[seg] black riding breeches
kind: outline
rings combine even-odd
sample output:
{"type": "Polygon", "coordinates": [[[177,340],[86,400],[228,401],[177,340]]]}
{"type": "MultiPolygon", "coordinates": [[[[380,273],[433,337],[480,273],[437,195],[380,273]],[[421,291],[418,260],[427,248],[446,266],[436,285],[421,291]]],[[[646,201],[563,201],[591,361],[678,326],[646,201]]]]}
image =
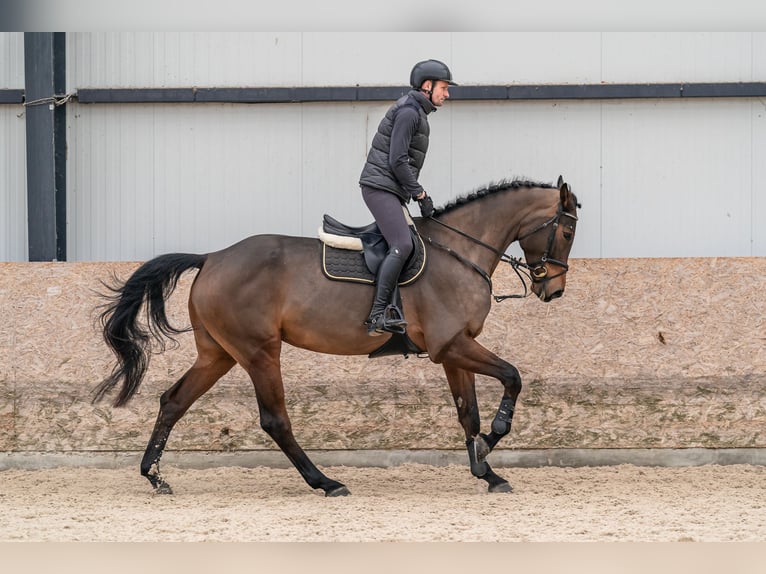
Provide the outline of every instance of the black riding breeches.
{"type": "Polygon", "coordinates": [[[413,244],[410,230],[404,215],[400,199],[392,193],[387,191],[361,186],[363,199],[374,218],[390,250],[398,250],[404,263],[413,251],[413,244]]]}

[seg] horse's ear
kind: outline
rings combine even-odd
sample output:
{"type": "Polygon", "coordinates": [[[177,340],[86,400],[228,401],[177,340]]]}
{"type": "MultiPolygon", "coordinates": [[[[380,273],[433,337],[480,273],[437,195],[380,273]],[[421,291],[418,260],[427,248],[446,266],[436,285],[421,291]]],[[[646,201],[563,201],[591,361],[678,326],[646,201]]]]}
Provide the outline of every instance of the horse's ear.
{"type": "Polygon", "coordinates": [[[565,211],[573,214],[577,208],[581,207],[569,184],[564,182],[563,177],[560,175],[558,179],[557,186],[560,191],[560,201],[563,206],[565,211]]]}
{"type": "Polygon", "coordinates": [[[580,207],[578,202],[568,183],[563,183],[563,182],[559,185],[560,191],[560,198],[561,204],[566,212],[573,213],[576,211],[576,208],[580,207]]]}

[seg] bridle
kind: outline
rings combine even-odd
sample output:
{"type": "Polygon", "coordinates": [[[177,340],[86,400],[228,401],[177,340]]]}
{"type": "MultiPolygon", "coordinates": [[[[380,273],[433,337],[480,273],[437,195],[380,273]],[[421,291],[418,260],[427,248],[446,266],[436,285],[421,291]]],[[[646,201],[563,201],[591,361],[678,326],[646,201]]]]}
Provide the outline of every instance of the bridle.
{"type": "Polygon", "coordinates": [[[555,238],[555,233],[560,223],[561,217],[567,217],[575,221],[579,220],[576,215],[564,211],[563,205],[559,203],[557,213],[552,217],[525,234],[516,239],[520,243],[525,239],[546,228],[551,225],[551,231],[549,235],[545,251],[540,259],[533,263],[528,263],[524,266],[530,271],[532,282],[543,282],[560,276],[564,274],[568,271],[569,267],[567,263],[556,259],[550,258],[549,255],[552,249],[555,238]],[[546,262],[560,267],[562,271],[549,277],[546,262]]]}
{"type": "Polygon", "coordinates": [[[550,226],[550,230],[545,251],[540,259],[532,263],[527,263],[516,257],[509,255],[482,241],[430,215],[428,219],[462,236],[492,252],[498,256],[500,261],[510,264],[512,268],[519,278],[524,288],[524,294],[499,295],[495,294],[491,277],[485,270],[447,246],[437,242],[430,237],[423,238],[430,244],[443,250],[474,270],[488,283],[492,297],[497,303],[510,298],[524,298],[530,295],[524,275],[533,283],[541,283],[560,276],[568,272],[569,267],[567,263],[550,257],[550,253],[553,247],[556,231],[562,217],[567,217],[577,222],[578,217],[565,211],[563,204],[559,203],[556,214],[552,217],[518,238],[519,243],[550,226]],[[554,275],[548,275],[547,263],[560,267],[562,271],[554,275]]]}

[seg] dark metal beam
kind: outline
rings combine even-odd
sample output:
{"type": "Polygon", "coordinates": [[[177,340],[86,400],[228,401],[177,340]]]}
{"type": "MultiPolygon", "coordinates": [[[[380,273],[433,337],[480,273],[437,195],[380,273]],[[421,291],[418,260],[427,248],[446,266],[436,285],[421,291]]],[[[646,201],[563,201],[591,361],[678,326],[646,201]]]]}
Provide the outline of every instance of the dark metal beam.
{"type": "Polygon", "coordinates": [[[29,261],[66,261],[66,119],[64,106],[56,106],[53,102],[54,97],[63,95],[65,91],[65,33],[34,33],[26,32],[24,36],[25,64],[25,94],[28,224],[29,261]]]}
{"type": "MultiPolygon", "coordinates": [[[[386,101],[395,99],[408,91],[407,86],[374,86],[354,87],[328,87],[198,88],[78,89],[77,98],[80,103],[191,103],[195,102],[242,103],[293,103],[371,101],[386,101]]],[[[655,99],[701,97],[713,98],[728,97],[766,97],[766,82],[742,82],[735,83],[604,84],[518,85],[468,85],[455,87],[451,91],[451,99],[459,101],[505,100],[590,100],[613,99],[655,99]]]]}
{"type": "Polygon", "coordinates": [[[18,104],[23,103],[24,99],[24,90],[20,89],[0,89],[0,104],[18,104]]]}
{"type": "Polygon", "coordinates": [[[368,101],[396,99],[409,90],[405,87],[269,87],[263,88],[246,87],[242,88],[121,88],[114,89],[88,88],[78,89],[77,100],[81,103],[188,103],[197,102],[236,103],[290,103],[368,101]]]}

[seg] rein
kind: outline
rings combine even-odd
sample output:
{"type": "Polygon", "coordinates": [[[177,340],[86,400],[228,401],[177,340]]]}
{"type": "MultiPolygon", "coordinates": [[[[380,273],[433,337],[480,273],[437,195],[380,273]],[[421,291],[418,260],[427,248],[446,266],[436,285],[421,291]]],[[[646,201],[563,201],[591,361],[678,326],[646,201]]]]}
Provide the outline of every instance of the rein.
{"type": "Polygon", "coordinates": [[[532,282],[540,282],[560,276],[568,271],[569,264],[549,257],[555,237],[555,231],[562,216],[567,216],[577,221],[577,216],[564,212],[563,205],[559,204],[556,215],[547,220],[517,239],[519,242],[552,225],[545,252],[539,261],[532,263],[527,263],[516,257],[509,255],[478,239],[454,227],[431,216],[428,219],[468,239],[474,243],[483,247],[498,256],[500,261],[510,264],[523,286],[524,294],[495,295],[491,276],[485,270],[447,246],[435,241],[430,237],[425,238],[428,243],[443,250],[464,264],[472,268],[488,283],[492,298],[498,303],[511,298],[526,298],[530,293],[524,275],[532,282]],[[545,265],[546,261],[564,269],[559,273],[549,277],[545,265]]]}
{"type": "MultiPolygon", "coordinates": [[[[469,260],[453,250],[453,249],[434,240],[430,237],[425,238],[428,243],[443,250],[455,258],[459,261],[475,270],[489,285],[490,293],[495,302],[500,302],[510,298],[526,298],[529,294],[527,284],[518,267],[528,268],[527,264],[515,257],[502,252],[474,237],[431,216],[430,215],[429,219],[487,249],[499,256],[500,261],[509,263],[519,278],[524,288],[524,294],[500,295],[495,294],[491,277],[486,271],[473,262],[469,260]]],[[[524,272],[531,279],[528,274],[524,272]]]]}

